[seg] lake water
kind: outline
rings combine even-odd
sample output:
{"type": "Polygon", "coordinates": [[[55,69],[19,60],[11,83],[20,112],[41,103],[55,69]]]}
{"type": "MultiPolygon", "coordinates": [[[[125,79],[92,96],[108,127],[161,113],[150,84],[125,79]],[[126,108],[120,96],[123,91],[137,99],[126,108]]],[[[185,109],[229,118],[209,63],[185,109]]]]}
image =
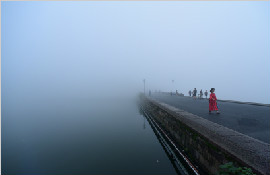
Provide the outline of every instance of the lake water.
{"type": "Polygon", "coordinates": [[[53,174],[125,174],[177,174],[171,162],[148,122],[143,115],[141,115],[137,106],[135,98],[93,98],[89,98],[43,99],[37,99],[27,100],[13,98],[15,99],[2,100],[2,174],[38,175],[53,174]]]}

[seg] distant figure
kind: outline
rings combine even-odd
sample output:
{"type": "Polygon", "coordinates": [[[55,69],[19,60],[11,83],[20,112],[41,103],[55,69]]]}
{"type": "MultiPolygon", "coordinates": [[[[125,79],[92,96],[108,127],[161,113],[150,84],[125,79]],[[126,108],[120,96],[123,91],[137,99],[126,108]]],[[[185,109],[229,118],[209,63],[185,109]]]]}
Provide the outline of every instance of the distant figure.
{"type": "Polygon", "coordinates": [[[188,91],[190,98],[192,93],[191,90],[189,92],[188,91]]]}
{"type": "Polygon", "coordinates": [[[207,99],[208,94],[207,89],[204,94],[205,94],[205,95],[207,99]]]}
{"type": "Polygon", "coordinates": [[[202,88],[200,91],[200,99],[202,99],[203,95],[202,88]]]}
{"type": "Polygon", "coordinates": [[[193,98],[196,99],[197,92],[196,88],[194,88],[193,93],[193,98]]]}
{"type": "Polygon", "coordinates": [[[151,96],[151,90],[149,90],[149,96],[151,96]]]}
{"type": "Polygon", "coordinates": [[[211,92],[209,99],[209,113],[210,115],[211,111],[216,111],[217,114],[219,114],[218,108],[217,105],[217,101],[216,103],[217,99],[216,96],[214,92],[215,92],[215,88],[211,88],[210,92],[211,92]]]}

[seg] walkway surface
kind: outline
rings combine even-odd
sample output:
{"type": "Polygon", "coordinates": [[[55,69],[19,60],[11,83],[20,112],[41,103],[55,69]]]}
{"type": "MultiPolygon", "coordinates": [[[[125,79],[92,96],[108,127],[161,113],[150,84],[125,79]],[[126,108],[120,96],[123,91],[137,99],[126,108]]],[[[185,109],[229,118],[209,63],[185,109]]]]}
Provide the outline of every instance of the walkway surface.
{"type": "Polygon", "coordinates": [[[219,109],[221,114],[214,114],[216,113],[209,114],[208,111],[209,105],[208,100],[204,99],[198,99],[194,100],[193,98],[188,97],[184,97],[166,94],[157,93],[153,93],[151,97],[162,102],[178,108],[199,116],[234,130],[252,137],[269,144],[270,142],[270,107],[265,106],[261,106],[246,104],[241,104],[229,102],[218,102],[219,109]]]}

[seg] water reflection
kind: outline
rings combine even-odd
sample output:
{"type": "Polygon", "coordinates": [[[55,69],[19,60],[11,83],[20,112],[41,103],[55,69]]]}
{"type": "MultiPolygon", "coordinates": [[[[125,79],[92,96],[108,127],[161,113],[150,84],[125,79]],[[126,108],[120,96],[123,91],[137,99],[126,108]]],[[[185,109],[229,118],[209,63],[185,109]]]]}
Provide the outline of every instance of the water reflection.
{"type": "Polygon", "coordinates": [[[99,99],[95,98],[83,99],[74,98],[62,100],[13,100],[3,100],[2,107],[2,174],[25,174],[29,175],[48,174],[177,174],[171,162],[148,122],[146,118],[141,115],[133,98],[126,98],[120,99],[110,98],[99,99]]]}

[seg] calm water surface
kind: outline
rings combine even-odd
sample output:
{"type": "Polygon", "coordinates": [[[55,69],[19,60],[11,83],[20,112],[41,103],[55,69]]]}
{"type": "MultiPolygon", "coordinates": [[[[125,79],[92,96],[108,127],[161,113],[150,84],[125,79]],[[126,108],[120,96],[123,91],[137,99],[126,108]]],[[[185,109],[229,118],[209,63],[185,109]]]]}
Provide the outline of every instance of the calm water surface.
{"type": "Polygon", "coordinates": [[[134,98],[121,98],[117,99],[111,98],[92,98],[78,99],[74,99],[49,100],[51,99],[44,100],[40,99],[30,100],[11,99],[2,101],[2,174],[37,175],[42,174],[177,174],[174,168],[146,119],[139,112],[134,98]]]}

